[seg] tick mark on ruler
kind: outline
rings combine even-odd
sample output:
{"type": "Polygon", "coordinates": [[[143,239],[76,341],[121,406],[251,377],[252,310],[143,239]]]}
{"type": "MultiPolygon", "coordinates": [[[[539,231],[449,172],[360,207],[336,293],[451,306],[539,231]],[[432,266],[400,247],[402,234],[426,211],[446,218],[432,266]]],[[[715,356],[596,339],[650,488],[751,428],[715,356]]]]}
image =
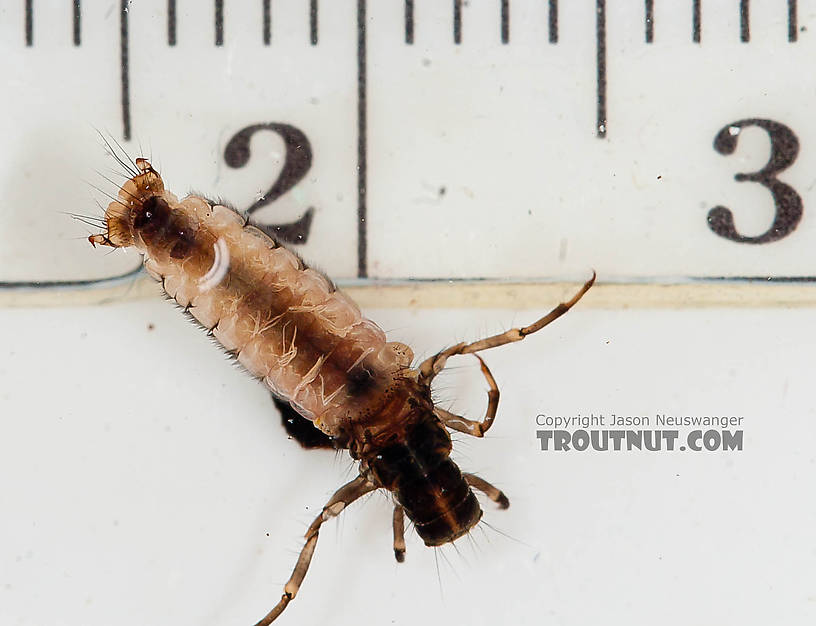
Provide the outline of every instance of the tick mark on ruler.
{"type": "Polygon", "coordinates": [[[121,97],[123,124],[123,137],[125,141],[129,141],[131,137],[130,100],[129,77],[129,48],[128,9],[129,0],[121,0],[120,11],[120,57],[121,79],[121,97]]]}
{"type": "Polygon", "coordinates": [[[33,0],[26,0],[25,5],[25,36],[26,46],[33,46],[33,0]]]}
{"type": "Polygon", "coordinates": [[[80,46],[81,42],[81,0],[74,0],[73,5],[73,40],[74,46],[80,46]]]}
{"type": "Polygon", "coordinates": [[[224,13],[223,0],[215,0],[215,46],[223,46],[224,38],[224,13]]]}
{"type": "Polygon", "coordinates": [[[598,138],[605,138],[607,131],[606,88],[606,41],[605,0],[596,0],[596,66],[597,88],[597,111],[596,130],[598,138]]]}
{"type": "Polygon", "coordinates": [[[168,46],[176,46],[176,0],[168,0],[167,18],[168,20],[167,24],[168,32],[168,46]]]}
{"type": "Polygon", "coordinates": [[[549,28],[549,41],[552,45],[558,42],[558,4],[557,0],[549,0],[548,14],[549,28]]]}
{"type": "Polygon", "coordinates": [[[410,45],[414,43],[414,4],[413,0],[405,0],[405,43],[410,45]]]}
{"type": "Polygon", "coordinates": [[[509,43],[509,22],[510,18],[509,11],[509,0],[501,0],[501,40],[503,45],[509,43]]]}
{"type": "Polygon", "coordinates": [[[317,45],[318,41],[318,0],[310,0],[310,41],[312,46],[317,45]]]}
{"type": "Polygon", "coordinates": [[[367,261],[367,136],[366,71],[367,54],[366,45],[366,0],[357,0],[357,30],[358,112],[358,161],[357,165],[358,185],[358,278],[368,278],[367,261]]]}
{"type": "Polygon", "coordinates": [[[645,39],[646,43],[653,43],[654,35],[654,0],[645,0],[645,39]]]}
{"type": "Polygon", "coordinates": [[[264,45],[269,46],[271,43],[271,0],[263,0],[262,12],[263,16],[263,39],[264,45]]]}
{"type": "Polygon", "coordinates": [[[740,0],[740,40],[745,43],[749,42],[750,38],[749,11],[749,0],[740,0]]]}
{"type": "Polygon", "coordinates": [[[461,44],[461,29],[462,7],[462,0],[454,0],[453,7],[453,20],[454,42],[456,45],[461,44]]]}

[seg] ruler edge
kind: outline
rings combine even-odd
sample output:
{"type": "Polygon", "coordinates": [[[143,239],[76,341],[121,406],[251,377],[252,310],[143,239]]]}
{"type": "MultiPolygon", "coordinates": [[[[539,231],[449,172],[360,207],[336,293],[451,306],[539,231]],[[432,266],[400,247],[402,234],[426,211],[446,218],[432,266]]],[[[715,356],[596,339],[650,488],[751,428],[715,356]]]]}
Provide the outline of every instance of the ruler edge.
{"type": "MultiPolygon", "coordinates": [[[[755,308],[816,307],[816,282],[808,278],[791,279],[710,278],[690,279],[645,280],[599,280],[581,302],[581,308],[606,309],[688,309],[722,307],[755,308]]],[[[354,280],[338,281],[338,286],[363,308],[454,309],[470,308],[517,309],[547,309],[568,298],[579,288],[583,281],[465,280],[354,280]]],[[[31,284],[19,287],[0,286],[0,308],[46,308],[64,306],[94,306],[162,297],[159,283],[141,273],[132,277],[99,281],[91,286],[38,286],[31,284]]]]}

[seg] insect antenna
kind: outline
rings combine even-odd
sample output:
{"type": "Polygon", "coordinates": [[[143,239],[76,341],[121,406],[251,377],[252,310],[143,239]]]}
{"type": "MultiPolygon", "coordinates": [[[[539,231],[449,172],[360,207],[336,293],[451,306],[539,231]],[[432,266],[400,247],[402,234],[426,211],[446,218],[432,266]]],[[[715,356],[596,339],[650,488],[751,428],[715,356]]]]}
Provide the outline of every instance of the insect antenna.
{"type": "Polygon", "coordinates": [[[123,186],[118,186],[116,182],[107,177],[103,174],[98,171],[96,173],[108,182],[118,187],[122,191],[123,191],[135,201],[141,200],[136,196],[130,192],[126,190],[123,186]]]}
{"type": "MultiPolygon", "coordinates": [[[[152,138],[148,144],[148,149],[146,153],[143,147],[141,140],[139,140],[139,153],[141,156],[148,155],[147,160],[152,164],[154,161],[153,157],[152,144],[152,138]]],[[[156,163],[158,171],[162,171],[161,163],[156,163]]]]}
{"type": "Polygon", "coordinates": [[[132,177],[139,174],[138,168],[135,162],[117,140],[110,134],[110,139],[115,143],[119,150],[125,158],[123,159],[117,152],[102,132],[97,129],[97,132],[107,147],[111,156],[128,172],[132,174],[132,177]]]}
{"type": "Polygon", "coordinates": [[[88,224],[90,225],[105,224],[105,220],[104,216],[89,215],[69,212],[65,211],[57,211],[60,213],[81,221],[85,221],[85,223],[94,222],[94,224],[88,224]]]}
{"type": "MultiPolygon", "coordinates": [[[[130,179],[129,173],[124,172],[116,169],[111,168],[106,171],[110,174],[117,177],[121,177],[125,181],[130,179]]],[[[101,172],[99,170],[95,170],[96,173],[101,175],[101,172]]]]}
{"type": "Polygon", "coordinates": [[[121,205],[123,208],[127,209],[127,207],[116,197],[98,187],[89,181],[83,180],[84,183],[89,185],[92,188],[107,197],[112,201],[116,203],[121,205]]]}
{"type": "Polygon", "coordinates": [[[75,220],[95,228],[105,228],[105,220],[102,218],[77,214],[66,212],[59,212],[63,214],[69,216],[75,220]]]}

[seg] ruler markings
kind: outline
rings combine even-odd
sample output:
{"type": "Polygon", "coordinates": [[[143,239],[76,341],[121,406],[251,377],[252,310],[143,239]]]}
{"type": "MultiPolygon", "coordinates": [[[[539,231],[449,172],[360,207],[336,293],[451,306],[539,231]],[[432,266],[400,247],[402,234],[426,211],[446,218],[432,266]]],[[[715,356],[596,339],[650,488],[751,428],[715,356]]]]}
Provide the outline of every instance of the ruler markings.
{"type": "Polygon", "coordinates": [[[25,5],[25,24],[24,26],[26,46],[33,46],[33,0],[26,0],[25,5]]]}
{"type": "Polygon", "coordinates": [[[596,0],[596,69],[597,91],[597,112],[596,129],[597,137],[602,139],[606,137],[607,129],[606,90],[607,86],[606,79],[606,26],[605,13],[606,5],[605,0],[596,0]]]}
{"type": "MultiPolygon", "coordinates": [[[[413,44],[415,37],[415,0],[404,0],[405,44],[413,44]]],[[[177,45],[177,0],[167,0],[167,14],[168,46],[177,45]]],[[[798,0],[787,0],[788,42],[796,42],[798,38],[798,0]]],[[[558,27],[558,0],[548,0],[548,37],[551,44],[559,41],[558,27]]],[[[750,0],[740,0],[740,41],[750,43],[750,0]]],[[[215,10],[215,46],[224,46],[224,0],[214,0],[215,10]]],[[[500,19],[501,43],[508,44],[510,37],[510,0],[500,0],[500,19]]],[[[702,17],[702,0],[692,0],[692,42],[701,43],[702,17]]],[[[645,43],[654,43],[654,0],[644,0],[645,43]]],[[[25,0],[25,14],[24,35],[27,46],[33,46],[34,0],[25,0]]],[[[271,0],[262,0],[262,37],[265,45],[271,45],[271,0]]],[[[313,46],[318,44],[318,21],[319,9],[318,0],[309,0],[310,28],[310,41],[313,46]]],[[[72,0],[73,40],[75,46],[81,45],[81,0],[72,0]]],[[[462,0],[453,0],[453,19],[454,43],[459,44],[462,40],[462,0]]],[[[596,35],[603,35],[601,43],[605,46],[605,23],[605,0],[595,4],[600,22],[596,27],[596,35]]]]}
{"type": "Polygon", "coordinates": [[[81,0],[74,0],[73,5],[73,42],[74,46],[81,46],[81,0]]]}
{"type": "Polygon", "coordinates": [[[129,15],[128,10],[129,0],[121,0],[120,11],[120,58],[121,80],[121,96],[123,127],[123,137],[125,141],[130,141],[131,135],[130,96],[129,73],[129,36],[128,19],[129,15]]]}
{"type": "Polygon", "coordinates": [[[500,11],[501,15],[501,40],[502,44],[509,44],[510,16],[509,0],[501,0],[501,7],[500,11]]]}
{"type": "Polygon", "coordinates": [[[366,85],[367,76],[366,71],[367,56],[366,43],[366,0],[357,0],[357,67],[358,99],[357,106],[358,146],[357,180],[358,202],[358,278],[364,278],[368,277],[367,260],[367,118],[366,85]]]}
{"type": "Polygon", "coordinates": [[[263,0],[262,5],[262,18],[263,24],[262,28],[264,45],[269,46],[271,43],[271,0],[263,0]]]}
{"type": "MultiPolygon", "coordinates": [[[[596,89],[597,107],[596,134],[600,139],[606,136],[608,124],[607,108],[606,43],[606,0],[596,0],[596,89]]],[[[123,123],[125,140],[129,140],[131,132],[128,54],[128,2],[122,2],[120,23],[121,39],[120,43],[123,123]]],[[[177,0],[167,0],[168,46],[175,46],[177,41],[177,0]]],[[[788,42],[795,42],[798,38],[798,0],[787,0],[788,32],[788,42]]],[[[750,0],[740,0],[740,41],[750,42],[750,0]]],[[[405,0],[405,43],[414,44],[415,9],[413,0],[405,0]]],[[[548,0],[549,42],[558,43],[558,0],[548,0]]],[[[224,34],[224,0],[215,0],[215,46],[222,46],[224,34]]],[[[503,44],[509,43],[510,19],[510,0],[500,0],[501,40],[503,44]]],[[[692,0],[692,41],[700,44],[702,24],[701,0],[692,0]]],[[[654,0],[644,0],[645,12],[645,39],[648,44],[654,42],[654,0]]],[[[33,46],[34,0],[25,0],[25,40],[27,46],[33,46]]],[[[462,0],[453,0],[453,28],[455,45],[462,42],[462,0]]],[[[318,43],[318,0],[310,0],[309,6],[310,20],[310,39],[312,46],[318,43]]],[[[73,39],[75,47],[81,44],[81,0],[73,0],[73,39]]],[[[271,43],[271,0],[263,0],[263,41],[266,46],[271,43]]]]}
{"type": "MultiPolygon", "coordinates": [[[[367,278],[367,119],[366,96],[366,0],[358,0],[357,11],[358,56],[358,277],[367,278]]],[[[596,134],[600,139],[606,136],[608,126],[606,96],[607,88],[606,65],[606,0],[596,0],[596,54],[597,106],[596,134]]],[[[131,140],[131,125],[129,67],[129,0],[122,0],[120,12],[120,51],[123,136],[125,141],[131,140]]],[[[95,285],[108,279],[96,279],[87,281],[43,281],[0,283],[0,287],[23,286],[95,285]]],[[[788,42],[798,41],[798,4],[796,0],[787,0],[788,42]]],[[[750,42],[750,0],[740,0],[740,38],[742,42],[750,42]]],[[[405,43],[414,44],[415,17],[413,0],[405,0],[405,43]]],[[[548,0],[549,42],[558,43],[558,0],[548,0]]],[[[692,0],[692,39],[696,44],[701,42],[701,0],[692,0]]],[[[33,33],[34,9],[33,0],[25,0],[25,40],[27,46],[33,46],[33,33]]],[[[645,0],[645,33],[647,44],[654,41],[654,0],[645,0]]],[[[168,0],[168,46],[176,45],[176,0],[168,0]]],[[[75,47],[81,44],[81,0],[73,0],[73,40],[75,47]]],[[[271,0],[262,0],[264,44],[270,45],[271,37],[271,0]]],[[[501,43],[509,43],[509,0],[501,0],[501,43]]],[[[216,45],[223,45],[223,0],[215,0],[216,45]]],[[[462,1],[454,0],[454,42],[461,43],[462,1]]],[[[317,42],[317,0],[310,0],[310,19],[311,41],[314,46],[317,42]]]]}
{"type": "MultiPolygon", "coordinates": [[[[788,42],[797,42],[799,29],[797,0],[787,0],[788,42]]],[[[177,45],[177,0],[167,0],[167,14],[168,46],[177,45]]],[[[405,24],[405,44],[413,44],[415,29],[415,0],[404,0],[405,24]]],[[[740,41],[750,43],[750,0],[740,0],[739,6],[740,18],[740,41]]],[[[548,0],[548,37],[551,44],[559,41],[558,25],[558,0],[548,0]]],[[[25,0],[25,11],[24,34],[26,46],[34,46],[34,0],[25,0]]],[[[215,12],[215,46],[224,46],[224,0],[214,0],[215,12]]],[[[508,44],[510,37],[510,0],[500,0],[500,19],[501,43],[508,44]]],[[[701,43],[702,17],[702,0],[692,0],[692,42],[701,43]]],[[[654,43],[654,0],[644,0],[645,16],[645,43],[654,43]]],[[[271,45],[271,0],[262,0],[262,36],[265,45],[271,45]]],[[[454,43],[460,44],[462,40],[462,20],[463,0],[453,0],[453,19],[454,43]]],[[[72,0],[73,42],[75,46],[81,46],[81,0],[72,0]]],[[[318,0],[309,0],[310,28],[310,41],[313,46],[318,44],[318,21],[319,9],[318,0]]],[[[599,22],[596,26],[596,36],[605,47],[605,23],[605,0],[596,0],[596,7],[599,22]]]]}
{"type": "Polygon", "coordinates": [[[462,0],[453,0],[453,26],[454,44],[461,44],[461,31],[462,9],[462,0]]]}
{"type": "Polygon", "coordinates": [[[318,0],[310,0],[310,6],[309,10],[310,20],[310,40],[312,46],[317,45],[318,41],[318,0]]]}
{"type": "Polygon", "coordinates": [[[404,16],[405,28],[405,43],[411,45],[414,43],[414,4],[413,0],[405,0],[404,16]]]}
{"type": "Polygon", "coordinates": [[[177,39],[176,18],[176,0],[168,0],[167,11],[168,46],[176,46],[177,39]]]}
{"type": "Polygon", "coordinates": [[[215,46],[223,46],[224,38],[224,11],[223,0],[215,0],[215,46]]]}

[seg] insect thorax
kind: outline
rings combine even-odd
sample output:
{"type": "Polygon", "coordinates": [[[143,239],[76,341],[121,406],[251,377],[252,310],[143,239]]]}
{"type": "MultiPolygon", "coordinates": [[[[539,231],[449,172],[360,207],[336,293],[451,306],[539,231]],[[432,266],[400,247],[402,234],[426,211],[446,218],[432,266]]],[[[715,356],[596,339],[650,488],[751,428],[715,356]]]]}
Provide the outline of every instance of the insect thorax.
{"type": "Polygon", "coordinates": [[[450,436],[443,425],[430,411],[421,419],[407,428],[402,439],[384,447],[363,461],[376,482],[392,492],[397,502],[402,506],[426,545],[435,546],[450,542],[466,533],[480,520],[482,513],[480,506],[458,467],[449,457],[451,446],[450,436]]]}

